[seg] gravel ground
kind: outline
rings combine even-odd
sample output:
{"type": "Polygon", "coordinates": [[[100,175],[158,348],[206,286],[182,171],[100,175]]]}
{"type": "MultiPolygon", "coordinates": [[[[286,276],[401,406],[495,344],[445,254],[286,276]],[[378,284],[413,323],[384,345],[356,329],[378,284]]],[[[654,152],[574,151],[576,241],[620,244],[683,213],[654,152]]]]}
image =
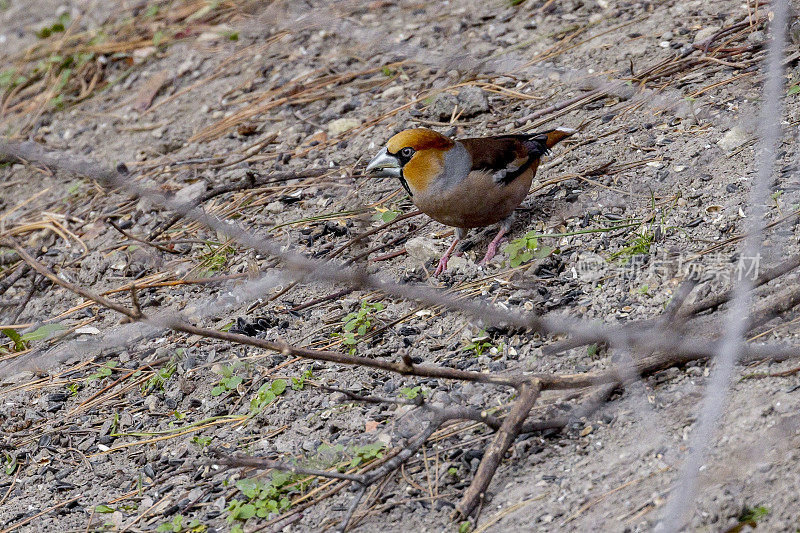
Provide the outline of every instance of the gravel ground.
{"type": "MultiPolygon", "coordinates": [[[[658,316],[692,270],[701,274],[689,304],[727,288],[738,264],[762,270],[800,251],[797,244],[799,93],[787,96],[774,192],[767,204],[768,222],[787,219],[769,231],[759,260],[740,263],[735,237],[747,230],[747,201],[754,165],[766,27],[756,23],[724,38],[726,47],[750,47],[734,57],[682,63],[675,56],[702,57],[693,47],[734,24],[764,15],[766,8],[721,1],[622,2],[569,0],[543,3],[529,0],[513,7],[507,2],[394,3],[160,2],[159,33],[173,38],[95,57],[113,84],[77,102],[0,115],[2,131],[112,164],[126,163],[136,184],[156,186],[188,202],[219,186],[281,172],[326,169],[328,173],[236,190],[203,202],[203,208],[310,257],[325,257],[350,239],[413,207],[396,182],[363,177],[363,165],[394,132],[421,125],[458,137],[569,126],[581,132],[555,148],[538,172],[531,194],[518,211],[511,238],[541,233],[535,258],[513,269],[505,252],[485,268],[477,267],[495,228],[474,232],[466,252],[438,279],[429,277],[450,239],[446,228],[423,217],[412,217],[347,248],[342,257],[390,280],[425,284],[515,310],[568,315],[613,324],[658,316]],[[163,13],[226,9],[218,18],[185,17],[173,34],[163,13]],[[531,116],[594,90],[598,97],[531,116]],[[647,70],[658,64],[676,66],[675,72],[647,70]]],[[[458,403],[481,409],[503,407],[513,398],[503,389],[312,362],[185,334],[154,332],[120,322],[119,316],[28,273],[1,295],[0,325],[20,325],[23,333],[58,323],[19,354],[7,341],[2,356],[0,432],[6,470],[0,474],[0,526],[22,531],[153,530],[166,523],[198,521],[197,531],[257,530],[275,516],[234,521],[230,503],[246,498],[236,481],[256,473],[211,466],[207,449],[217,447],[329,468],[379,459],[420,424],[408,406],[362,404],[311,384],[398,398],[421,393],[431,402],[458,403]],[[252,400],[279,380],[292,386],[260,406],[252,400]]],[[[368,335],[352,348],[358,355],[395,360],[405,352],[417,361],[485,372],[577,373],[610,368],[613,354],[603,346],[577,347],[554,356],[542,351],[560,339],[487,326],[456,313],[362,290],[307,305],[344,288],[320,282],[273,284],[263,296],[222,308],[210,303],[238,289],[248,273],[280,271],[276,263],[195,224],[180,220],[156,238],[161,249],[140,243],[172,216],[151,203],[105,189],[90,180],[13,164],[0,165],[0,231],[15,238],[63,279],[109,296],[127,307],[134,281],[142,311],[181,310],[215,330],[262,317],[257,335],[302,346],[347,351],[341,331],[350,314],[365,309],[368,335]]],[[[666,369],[616,394],[598,411],[559,430],[520,436],[492,483],[477,525],[491,531],[653,530],[681,467],[711,368],[702,362],[666,369]]],[[[700,491],[687,529],[700,531],[795,530],[800,522],[798,379],[793,362],[738,367],[721,429],[700,475],[700,491]]],[[[472,478],[492,433],[470,422],[438,432],[422,453],[367,496],[356,514],[354,531],[456,531],[449,514],[472,478]]],[[[11,63],[39,42],[34,33],[68,12],[77,33],[126,17],[145,17],[148,2],[69,2],[0,0],[0,64],[11,63]]],[[[350,486],[293,516],[284,531],[334,530],[353,497],[350,486]]],[[[294,508],[323,494],[326,480],[281,483],[263,475],[294,508]]],[[[793,341],[793,311],[752,331],[761,340],[793,341]]],[[[532,416],[545,419],[567,411],[576,402],[561,391],[544,393],[532,416]]],[[[787,89],[800,81],[800,37],[788,46],[787,89]]],[[[685,333],[714,337],[720,312],[688,322],[685,333]]],[[[791,273],[755,293],[766,301],[798,283],[791,273]]],[[[22,268],[8,253],[0,266],[0,286],[22,268]]]]}

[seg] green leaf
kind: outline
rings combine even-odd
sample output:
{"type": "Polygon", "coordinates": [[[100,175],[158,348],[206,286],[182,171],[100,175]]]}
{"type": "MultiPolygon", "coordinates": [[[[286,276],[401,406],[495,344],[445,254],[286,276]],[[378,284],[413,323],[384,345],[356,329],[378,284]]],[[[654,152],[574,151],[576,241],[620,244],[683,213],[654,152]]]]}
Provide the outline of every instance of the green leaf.
{"type": "Polygon", "coordinates": [[[227,389],[223,386],[222,385],[218,385],[214,387],[213,387],[211,391],[211,395],[215,397],[220,395],[226,392],[227,389]]]}
{"type": "Polygon", "coordinates": [[[277,379],[272,383],[271,390],[276,396],[281,394],[287,389],[287,384],[286,380],[282,379],[277,379]]]}
{"type": "Polygon", "coordinates": [[[260,488],[260,484],[258,480],[251,478],[244,478],[236,482],[236,486],[246,497],[250,498],[254,498],[258,495],[260,488]]]}
{"type": "Polygon", "coordinates": [[[232,377],[224,378],[221,382],[227,390],[232,390],[239,386],[238,385],[242,383],[243,379],[241,376],[230,376],[232,377]]]}
{"type": "Polygon", "coordinates": [[[4,329],[0,330],[3,334],[14,342],[14,349],[17,351],[21,351],[25,350],[25,344],[22,338],[16,330],[9,328],[4,329]]]}
{"type": "Polygon", "coordinates": [[[794,95],[800,93],[800,84],[796,84],[792,86],[788,89],[787,95],[789,96],[794,95]]]}
{"type": "Polygon", "coordinates": [[[105,504],[100,504],[95,507],[95,512],[98,513],[106,514],[115,512],[116,509],[113,508],[105,504]]]}
{"type": "Polygon", "coordinates": [[[256,507],[252,504],[243,504],[238,510],[236,518],[243,520],[247,520],[255,516],[256,512],[256,507]]]}
{"type": "Polygon", "coordinates": [[[44,325],[31,332],[26,333],[21,337],[22,341],[37,341],[47,339],[59,332],[63,331],[67,328],[59,323],[55,323],[44,325]]]}

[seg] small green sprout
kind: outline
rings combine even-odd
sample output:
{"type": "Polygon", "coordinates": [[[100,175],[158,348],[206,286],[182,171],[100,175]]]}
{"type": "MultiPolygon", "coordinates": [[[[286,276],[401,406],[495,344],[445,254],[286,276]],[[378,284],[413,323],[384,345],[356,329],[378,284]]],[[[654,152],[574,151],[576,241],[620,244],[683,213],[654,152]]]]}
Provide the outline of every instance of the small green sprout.
{"type": "Polygon", "coordinates": [[[291,385],[292,389],[298,391],[304,389],[306,380],[312,378],[312,370],[309,368],[304,371],[302,375],[298,378],[291,377],[291,385]]]}
{"type": "Polygon", "coordinates": [[[212,388],[211,393],[212,396],[216,397],[236,389],[243,381],[243,377],[234,374],[234,372],[241,363],[237,362],[231,365],[222,365],[219,373],[221,378],[217,385],[212,388]]]}
{"type": "Polygon", "coordinates": [[[414,388],[410,387],[400,388],[399,394],[410,400],[414,400],[420,395],[424,396],[428,393],[426,391],[422,390],[421,386],[415,386],[414,388]]]}
{"type": "Polygon", "coordinates": [[[264,383],[258,390],[250,403],[250,408],[251,414],[255,414],[263,410],[266,406],[270,404],[287,389],[287,381],[283,379],[278,379],[270,383],[264,383]]]}
{"type": "Polygon", "coordinates": [[[518,267],[534,258],[543,258],[550,254],[553,250],[553,248],[539,244],[539,235],[534,231],[530,231],[523,236],[511,241],[503,248],[503,252],[509,257],[509,263],[512,268],[518,267]]]}
{"type": "Polygon", "coordinates": [[[87,382],[92,382],[97,380],[101,380],[107,377],[111,376],[118,363],[114,360],[110,360],[105,363],[94,373],[90,375],[86,378],[87,382]]]}
{"type": "Polygon", "coordinates": [[[377,212],[373,215],[372,220],[384,223],[389,223],[402,213],[398,210],[389,209],[376,207],[377,212]]]}
{"type": "Polygon", "coordinates": [[[186,518],[179,514],[173,517],[172,521],[163,523],[157,527],[156,531],[162,533],[181,533],[185,532],[198,533],[206,532],[207,527],[201,524],[199,520],[194,519],[185,524],[186,518]]]}
{"type": "Polygon", "coordinates": [[[360,310],[356,312],[352,312],[345,316],[340,332],[333,333],[333,336],[341,338],[344,345],[349,348],[349,352],[351,355],[356,353],[356,345],[360,342],[360,338],[364,336],[372,327],[372,323],[376,315],[380,312],[384,310],[384,305],[379,302],[372,302],[362,301],[360,310]]]}
{"type": "Polygon", "coordinates": [[[462,349],[462,351],[474,351],[476,356],[480,356],[492,349],[493,347],[489,337],[485,331],[481,331],[478,335],[473,338],[471,342],[467,343],[462,349]]]}
{"type": "Polygon", "coordinates": [[[35,32],[36,36],[40,39],[45,39],[56,33],[63,33],[70,22],[71,17],[67,12],[59,16],[58,20],[49,26],[44,27],[35,32]]]}

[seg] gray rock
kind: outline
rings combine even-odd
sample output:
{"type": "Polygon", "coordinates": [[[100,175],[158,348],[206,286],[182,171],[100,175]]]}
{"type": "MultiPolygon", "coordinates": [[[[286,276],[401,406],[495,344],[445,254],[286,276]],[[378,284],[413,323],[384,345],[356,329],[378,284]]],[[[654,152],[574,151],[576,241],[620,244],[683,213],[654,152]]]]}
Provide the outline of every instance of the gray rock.
{"type": "Polygon", "coordinates": [[[206,190],[206,181],[200,180],[181,189],[175,195],[175,200],[181,203],[189,203],[199,198],[206,190]]]}
{"type": "Polygon", "coordinates": [[[697,44],[704,43],[718,32],[719,32],[721,28],[717,26],[709,26],[702,29],[697,32],[694,39],[694,43],[697,44]]]}
{"type": "Polygon", "coordinates": [[[718,146],[724,150],[728,151],[732,151],[746,143],[749,139],[749,135],[743,127],[739,126],[735,126],[728,131],[717,143],[718,146]]]}
{"type": "Polygon", "coordinates": [[[763,44],[766,39],[765,35],[763,31],[758,30],[748,34],[747,39],[750,43],[756,45],[763,44]]]}
{"type": "Polygon", "coordinates": [[[428,108],[428,114],[429,116],[438,120],[449,120],[452,115],[454,110],[459,103],[457,97],[448,93],[441,93],[436,96],[431,104],[428,108]]]}
{"type": "Polygon", "coordinates": [[[487,112],[489,109],[488,97],[484,91],[478,87],[474,86],[467,86],[458,93],[457,99],[462,117],[468,117],[487,112]]]}
{"type": "Polygon", "coordinates": [[[416,237],[411,239],[406,243],[405,247],[410,257],[416,261],[423,263],[427,263],[428,261],[439,257],[439,250],[432,240],[426,237],[416,237]]]}

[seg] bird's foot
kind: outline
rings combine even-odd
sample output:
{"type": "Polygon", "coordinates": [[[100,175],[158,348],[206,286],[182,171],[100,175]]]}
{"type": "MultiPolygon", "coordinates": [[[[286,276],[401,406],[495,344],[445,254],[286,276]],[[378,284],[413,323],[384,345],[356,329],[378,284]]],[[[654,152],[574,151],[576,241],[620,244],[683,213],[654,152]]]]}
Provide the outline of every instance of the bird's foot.
{"type": "Polygon", "coordinates": [[[500,235],[492,241],[491,241],[487,249],[487,251],[484,257],[479,264],[481,266],[485,266],[494,258],[497,253],[499,247],[506,239],[500,235]]]}
{"type": "Polygon", "coordinates": [[[447,269],[449,257],[450,254],[444,254],[441,258],[435,271],[433,275],[437,277],[443,272],[447,269]]]}

